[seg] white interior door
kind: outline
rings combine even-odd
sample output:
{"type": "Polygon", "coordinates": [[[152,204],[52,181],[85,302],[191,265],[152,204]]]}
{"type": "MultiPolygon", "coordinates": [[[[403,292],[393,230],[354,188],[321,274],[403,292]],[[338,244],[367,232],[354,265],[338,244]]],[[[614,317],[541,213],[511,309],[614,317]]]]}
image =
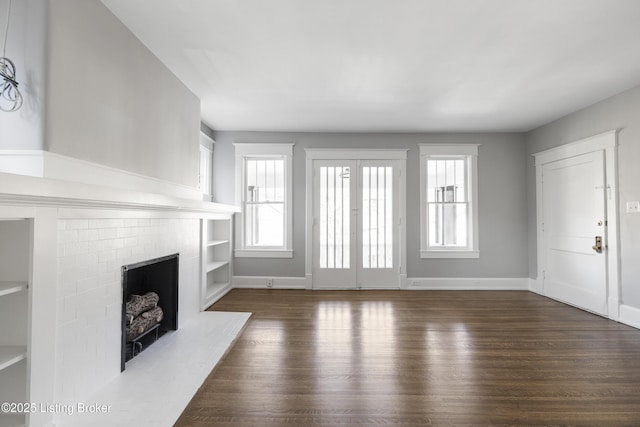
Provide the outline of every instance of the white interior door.
{"type": "Polygon", "coordinates": [[[606,233],[606,186],[604,170],[604,152],[597,151],[544,164],[542,169],[544,265],[543,270],[544,292],[548,296],[602,315],[607,315],[607,259],[605,255],[607,238],[606,233]],[[601,250],[597,250],[596,238],[600,239],[601,250]]]}
{"type": "Polygon", "coordinates": [[[313,233],[313,287],[332,289],[380,288],[399,288],[399,260],[398,217],[399,193],[398,164],[392,160],[314,160],[313,207],[314,228],[313,233]]]}

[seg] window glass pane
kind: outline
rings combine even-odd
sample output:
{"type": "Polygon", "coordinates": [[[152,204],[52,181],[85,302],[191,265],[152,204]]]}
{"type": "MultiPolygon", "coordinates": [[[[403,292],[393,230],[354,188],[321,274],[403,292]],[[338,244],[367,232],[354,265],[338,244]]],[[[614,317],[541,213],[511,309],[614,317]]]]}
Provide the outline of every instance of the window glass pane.
{"type": "Polygon", "coordinates": [[[320,257],[320,268],[342,269],[350,268],[350,198],[349,194],[350,186],[350,167],[320,167],[319,229],[320,257]]]}
{"type": "Polygon", "coordinates": [[[427,184],[428,182],[427,191],[427,202],[436,202],[436,194],[435,190],[436,186],[436,168],[437,160],[427,160],[427,184]]]}
{"type": "Polygon", "coordinates": [[[362,264],[363,268],[393,268],[393,255],[392,244],[393,234],[392,219],[393,189],[392,167],[362,167],[362,264]]]}
{"type": "Polygon", "coordinates": [[[466,180],[465,166],[466,162],[464,159],[441,159],[436,160],[427,160],[427,202],[463,202],[467,201],[465,180],[466,180]]]}
{"type": "Polygon", "coordinates": [[[245,158],[246,190],[245,211],[245,246],[250,247],[254,246],[263,247],[284,247],[284,196],[285,192],[284,173],[284,158],[245,158]]]}
{"type": "Polygon", "coordinates": [[[284,204],[280,203],[246,203],[245,233],[247,246],[276,247],[280,247],[284,245],[284,204]]]}
{"type": "Polygon", "coordinates": [[[285,190],[284,175],[284,159],[257,159],[247,158],[246,163],[247,201],[267,201],[272,202],[276,201],[283,202],[285,190]]]}
{"type": "Polygon", "coordinates": [[[200,148],[200,173],[199,180],[200,188],[203,194],[211,194],[211,190],[212,160],[212,151],[205,147],[201,145],[200,148]]]}
{"type": "Polygon", "coordinates": [[[455,199],[460,202],[464,202],[468,201],[467,198],[466,188],[465,181],[465,160],[461,159],[455,161],[455,176],[456,194],[455,199]]]}
{"type": "Polygon", "coordinates": [[[468,208],[466,203],[430,203],[428,206],[428,220],[429,246],[452,247],[467,246],[467,228],[468,220],[467,216],[468,208]]]}

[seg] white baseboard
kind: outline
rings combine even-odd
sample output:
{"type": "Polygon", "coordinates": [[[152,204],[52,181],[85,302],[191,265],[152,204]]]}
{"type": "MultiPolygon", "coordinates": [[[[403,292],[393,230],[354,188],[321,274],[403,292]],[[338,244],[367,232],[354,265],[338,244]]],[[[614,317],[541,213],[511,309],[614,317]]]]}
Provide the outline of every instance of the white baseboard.
{"type": "Polygon", "coordinates": [[[529,278],[408,278],[406,289],[411,290],[529,290],[529,278]]]}
{"type": "Polygon", "coordinates": [[[273,289],[306,289],[306,277],[280,277],[258,276],[233,276],[232,282],[234,288],[273,289]],[[268,286],[269,280],[272,280],[272,286],[268,286]]]}
{"type": "MultiPolygon", "coordinates": [[[[415,290],[528,290],[528,278],[406,278],[406,286],[400,289],[415,290]]],[[[311,289],[308,285],[309,277],[280,277],[258,276],[233,276],[233,288],[245,288],[264,289],[268,288],[279,289],[311,289]],[[269,287],[268,282],[271,278],[273,286],[269,287]]]]}
{"type": "Polygon", "coordinates": [[[624,305],[620,305],[618,322],[640,329],[640,309],[633,307],[629,306],[622,304],[624,305]]]}
{"type": "Polygon", "coordinates": [[[527,279],[528,283],[528,290],[534,293],[544,296],[544,290],[542,286],[542,283],[536,279],[529,278],[527,279]]]}

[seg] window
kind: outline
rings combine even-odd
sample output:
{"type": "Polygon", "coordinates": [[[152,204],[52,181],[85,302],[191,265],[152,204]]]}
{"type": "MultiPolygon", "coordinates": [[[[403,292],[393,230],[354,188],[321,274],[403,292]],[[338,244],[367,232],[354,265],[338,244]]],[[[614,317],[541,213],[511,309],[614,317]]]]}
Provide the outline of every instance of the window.
{"type": "Polygon", "coordinates": [[[291,207],[292,193],[291,172],[293,144],[244,144],[236,143],[235,147],[236,159],[236,198],[242,209],[236,225],[237,247],[235,253],[236,257],[276,257],[289,258],[293,257],[291,227],[292,222],[291,207]]]}
{"type": "Polygon", "coordinates": [[[421,199],[421,258],[479,258],[478,248],[477,191],[477,145],[460,144],[452,145],[420,145],[421,199]]]}
{"type": "Polygon", "coordinates": [[[200,150],[199,173],[199,187],[203,195],[203,200],[211,200],[212,188],[212,171],[213,151],[213,147],[215,143],[209,136],[201,132],[200,137],[200,150]]]}

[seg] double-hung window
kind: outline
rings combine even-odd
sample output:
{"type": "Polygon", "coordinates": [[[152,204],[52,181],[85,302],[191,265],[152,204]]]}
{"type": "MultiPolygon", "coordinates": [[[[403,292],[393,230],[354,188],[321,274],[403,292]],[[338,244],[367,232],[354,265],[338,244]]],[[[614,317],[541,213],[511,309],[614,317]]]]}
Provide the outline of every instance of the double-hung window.
{"type": "Polygon", "coordinates": [[[477,188],[477,159],[478,145],[464,144],[438,145],[424,144],[420,146],[421,198],[421,258],[479,258],[478,241],[477,188]]]}
{"type": "Polygon", "coordinates": [[[236,225],[237,246],[234,254],[238,257],[279,257],[288,258],[292,257],[292,218],[291,211],[292,191],[291,172],[293,144],[265,144],[235,143],[236,163],[236,191],[237,199],[242,209],[236,225]]]}

